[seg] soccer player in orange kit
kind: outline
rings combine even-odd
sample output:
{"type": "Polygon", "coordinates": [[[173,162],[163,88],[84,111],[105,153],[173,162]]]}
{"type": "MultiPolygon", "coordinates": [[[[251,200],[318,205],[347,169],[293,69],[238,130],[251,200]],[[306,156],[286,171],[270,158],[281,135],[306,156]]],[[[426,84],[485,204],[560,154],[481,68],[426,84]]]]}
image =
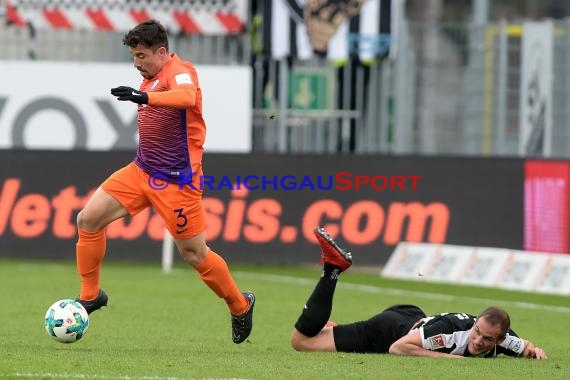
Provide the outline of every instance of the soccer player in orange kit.
{"type": "Polygon", "coordinates": [[[243,343],[251,332],[255,295],[250,292],[241,292],[235,282],[224,259],[208,247],[205,240],[205,218],[202,206],[202,190],[199,184],[202,168],[203,144],[205,140],[206,128],[202,115],[202,95],[195,66],[190,62],[183,60],[177,55],[169,52],[168,37],[164,28],[158,21],[150,20],[137,25],[124,36],[123,44],[129,48],[134,60],[134,66],[144,78],[139,90],[125,86],[113,88],[110,92],[120,101],[130,101],[138,105],[138,120],[139,142],[136,157],[133,162],[113,173],[95,192],[78,215],[77,221],[79,237],[76,249],[77,269],[81,279],[81,290],[78,300],[90,313],[107,305],[108,297],[100,287],[100,269],[106,249],[105,227],[116,219],[135,214],[152,205],[163,219],[183,259],[198,272],[202,281],[227,303],[231,314],[233,343],[243,343]],[[157,178],[164,178],[169,184],[163,189],[153,188],[152,183],[157,178]]]}

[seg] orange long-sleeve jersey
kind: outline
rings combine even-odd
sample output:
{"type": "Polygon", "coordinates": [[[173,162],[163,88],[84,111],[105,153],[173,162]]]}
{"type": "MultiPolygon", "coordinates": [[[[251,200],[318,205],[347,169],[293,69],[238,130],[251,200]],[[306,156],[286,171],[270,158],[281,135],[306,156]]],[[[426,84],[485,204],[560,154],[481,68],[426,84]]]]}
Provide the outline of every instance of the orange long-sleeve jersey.
{"type": "Polygon", "coordinates": [[[171,58],[153,78],[143,80],[139,90],[146,92],[148,96],[148,104],[138,106],[138,121],[139,141],[135,163],[149,174],[159,172],[176,179],[185,178],[191,173],[202,174],[201,164],[206,131],[206,127],[202,115],[202,95],[196,70],[192,63],[181,59],[173,53],[171,58]]]}

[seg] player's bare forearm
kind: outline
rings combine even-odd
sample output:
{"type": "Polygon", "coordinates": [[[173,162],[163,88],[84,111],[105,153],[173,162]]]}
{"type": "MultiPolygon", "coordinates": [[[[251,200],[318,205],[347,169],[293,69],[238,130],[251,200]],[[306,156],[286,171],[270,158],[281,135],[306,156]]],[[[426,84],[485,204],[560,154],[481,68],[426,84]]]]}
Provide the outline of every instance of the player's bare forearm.
{"type": "Polygon", "coordinates": [[[390,346],[389,351],[390,354],[406,356],[440,357],[457,358],[462,358],[462,356],[454,355],[446,353],[430,350],[423,348],[420,335],[418,331],[415,331],[411,333],[404,336],[390,346]]]}
{"type": "Polygon", "coordinates": [[[464,358],[461,356],[455,355],[434,351],[423,349],[425,348],[418,347],[412,344],[403,344],[395,345],[393,344],[390,348],[389,352],[390,354],[406,356],[417,356],[430,357],[453,358],[464,358]]]}
{"type": "Polygon", "coordinates": [[[547,356],[544,350],[534,345],[532,342],[525,340],[525,346],[522,354],[520,355],[523,357],[531,359],[536,359],[538,360],[547,359],[547,356]]]}

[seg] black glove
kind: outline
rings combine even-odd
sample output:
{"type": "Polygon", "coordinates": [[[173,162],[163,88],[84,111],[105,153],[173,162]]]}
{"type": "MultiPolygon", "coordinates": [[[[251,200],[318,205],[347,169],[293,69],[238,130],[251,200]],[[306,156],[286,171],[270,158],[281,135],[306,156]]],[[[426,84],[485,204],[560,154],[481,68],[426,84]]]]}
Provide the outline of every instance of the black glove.
{"type": "Polygon", "coordinates": [[[111,89],[111,94],[117,97],[119,101],[131,101],[138,104],[148,104],[148,97],[147,93],[140,91],[130,87],[124,86],[119,86],[111,89]]]}

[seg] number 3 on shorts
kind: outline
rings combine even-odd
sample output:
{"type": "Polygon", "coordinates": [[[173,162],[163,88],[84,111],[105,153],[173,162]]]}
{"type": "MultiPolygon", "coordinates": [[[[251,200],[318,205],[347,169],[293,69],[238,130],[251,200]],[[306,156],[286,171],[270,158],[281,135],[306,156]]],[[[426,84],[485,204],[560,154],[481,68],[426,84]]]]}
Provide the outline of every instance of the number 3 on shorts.
{"type": "Polygon", "coordinates": [[[177,215],[177,222],[176,224],[177,228],[176,232],[177,234],[181,234],[182,233],[188,229],[188,227],[186,227],[188,221],[187,217],[183,213],[183,208],[178,208],[180,209],[175,209],[174,211],[177,215]]]}

